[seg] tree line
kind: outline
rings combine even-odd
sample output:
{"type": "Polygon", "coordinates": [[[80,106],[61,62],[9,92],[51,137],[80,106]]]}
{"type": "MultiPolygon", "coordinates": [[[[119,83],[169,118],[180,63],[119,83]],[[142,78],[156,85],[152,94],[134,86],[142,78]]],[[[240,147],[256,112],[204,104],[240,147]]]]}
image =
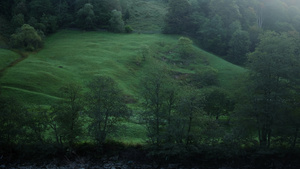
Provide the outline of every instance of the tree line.
{"type": "MultiPolygon", "coordinates": [[[[80,143],[85,142],[90,142],[91,144],[100,145],[106,141],[107,135],[114,131],[116,123],[123,119],[127,119],[130,115],[130,111],[126,104],[122,93],[118,88],[116,84],[111,78],[105,77],[96,77],[87,85],[88,91],[83,93],[83,87],[75,83],[66,85],[60,88],[61,99],[49,107],[37,106],[33,106],[27,107],[21,103],[19,103],[12,98],[1,97],[0,104],[0,141],[0,154],[7,156],[13,156],[12,152],[19,146],[34,146],[30,153],[34,153],[49,148],[44,152],[40,152],[39,155],[56,155],[51,153],[56,149],[60,150],[71,149],[80,143]]],[[[26,150],[18,149],[18,151],[26,153],[26,150]]]]}
{"type": "Polygon", "coordinates": [[[10,46],[14,48],[23,48],[32,51],[42,47],[42,41],[45,36],[55,32],[59,29],[66,28],[73,28],[85,30],[105,29],[117,33],[127,32],[128,34],[134,30],[129,25],[125,25],[124,20],[128,19],[129,16],[126,1],[112,0],[66,0],[16,0],[12,1],[8,0],[4,0],[0,2],[0,15],[3,26],[0,27],[0,33],[10,39],[10,46]]]}
{"type": "MultiPolygon", "coordinates": [[[[249,57],[251,71],[243,80],[235,93],[231,93],[216,86],[206,87],[200,87],[183,83],[173,78],[171,72],[158,64],[147,69],[140,85],[140,103],[141,111],[135,111],[135,115],[139,116],[141,124],[147,129],[147,145],[151,147],[149,151],[152,155],[174,158],[179,158],[184,155],[191,156],[191,152],[198,153],[204,152],[211,153],[218,151],[227,153],[219,156],[224,157],[252,149],[268,151],[274,149],[296,150],[299,146],[299,129],[300,125],[299,104],[299,61],[298,49],[295,45],[294,39],[287,34],[277,34],[273,32],[267,32],[256,50],[249,57]],[[285,48],[280,49],[278,45],[285,48]]],[[[117,124],[128,120],[132,114],[132,110],[127,106],[125,97],[111,78],[101,76],[95,78],[87,84],[85,92],[82,86],[75,84],[67,84],[60,88],[61,99],[49,107],[35,106],[27,107],[17,102],[12,98],[1,98],[0,117],[0,153],[6,154],[13,151],[15,147],[34,146],[30,151],[39,151],[43,148],[48,147],[45,153],[49,155],[55,155],[56,150],[72,150],[83,143],[94,145],[101,153],[101,146],[106,142],[108,137],[118,131],[117,124]]]]}
{"type": "Polygon", "coordinates": [[[247,54],[254,51],[260,40],[259,36],[265,31],[274,31],[278,33],[288,32],[299,38],[300,10],[300,6],[299,2],[291,0],[276,0],[272,1],[264,0],[253,0],[251,1],[243,0],[170,0],[168,12],[165,19],[166,25],[164,28],[164,33],[175,34],[183,34],[194,38],[200,47],[206,50],[218,55],[231,62],[236,64],[243,65],[247,62],[247,54]]]}

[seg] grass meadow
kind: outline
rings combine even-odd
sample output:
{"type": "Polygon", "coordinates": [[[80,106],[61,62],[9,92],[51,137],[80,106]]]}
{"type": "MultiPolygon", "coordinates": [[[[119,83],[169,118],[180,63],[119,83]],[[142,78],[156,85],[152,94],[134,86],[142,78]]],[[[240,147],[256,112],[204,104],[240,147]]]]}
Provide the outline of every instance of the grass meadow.
{"type": "MultiPolygon", "coordinates": [[[[156,64],[161,64],[169,70],[181,73],[193,74],[195,70],[205,67],[202,61],[203,57],[209,65],[218,71],[218,76],[220,83],[220,87],[230,90],[235,90],[236,86],[236,79],[245,73],[245,69],[232,64],[214,55],[195,47],[197,55],[195,60],[190,65],[178,65],[169,63],[162,59],[162,50],[169,51],[172,45],[177,44],[179,36],[174,36],[158,34],[115,34],[102,31],[88,32],[72,30],[63,30],[48,37],[45,42],[43,49],[36,53],[32,53],[25,59],[11,67],[6,67],[12,62],[21,56],[11,51],[4,49],[0,49],[0,68],[4,70],[0,79],[2,95],[16,98],[19,101],[28,105],[48,105],[60,99],[59,88],[69,83],[76,83],[85,86],[93,77],[101,75],[110,77],[114,79],[123,93],[134,100],[138,103],[140,99],[139,90],[139,85],[141,80],[145,75],[145,69],[152,67],[156,64]],[[145,47],[150,54],[144,59],[143,55],[145,47]]],[[[128,122],[124,122],[122,129],[113,138],[129,144],[139,144],[145,142],[146,134],[146,128],[138,122],[138,104],[131,104],[130,107],[137,110],[133,110],[134,118],[128,122]]]]}

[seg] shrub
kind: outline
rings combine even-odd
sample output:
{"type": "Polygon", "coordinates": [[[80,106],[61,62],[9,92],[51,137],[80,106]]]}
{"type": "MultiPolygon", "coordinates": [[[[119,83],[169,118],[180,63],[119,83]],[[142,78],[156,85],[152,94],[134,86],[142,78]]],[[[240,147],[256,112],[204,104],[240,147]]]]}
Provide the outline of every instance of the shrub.
{"type": "Polygon", "coordinates": [[[209,67],[199,72],[197,72],[193,75],[191,77],[190,83],[191,83],[198,88],[202,88],[206,86],[209,86],[218,85],[218,71],[215,69],[211,67],[209,67]]]}
{"type": "Polygon", "coordinates": [[[113,32],[119,33],[124,32],[124,22],[122,18],[122,13],[120,11],[114,10],[111,13],[111,19],[109,20],[110,26],[110,30],[113,32]]]}
{"type": "Polygon", "coordinates": [[[24,48],[25,50],[32,51],[37,50],[37,49],[42,47],[42,39],[40,35],[38,33],[33,27],[27,24],[24,24],[15,34],[11,35],[11,38],[10,43],[13,48],[24,48]]]}
{"type": "Polygon", "coordinates": [[[128,33],[132,33],[133,31],[133,29],[130,25],[126,25],[125,28],[125,32],[128,33]]]}
{"type": "Polygon", "coordinates": [[[178,46],[179,54],[182,59],[192,58],[195,52],[193,48],[193,41],[188,38],[184,37],[180,37],[178,41],[178,46]]]}

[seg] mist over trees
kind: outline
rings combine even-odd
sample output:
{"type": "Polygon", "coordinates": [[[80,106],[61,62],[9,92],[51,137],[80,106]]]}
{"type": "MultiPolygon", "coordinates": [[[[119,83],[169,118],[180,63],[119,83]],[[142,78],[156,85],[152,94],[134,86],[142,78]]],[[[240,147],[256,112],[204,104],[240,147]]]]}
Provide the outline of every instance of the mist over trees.
{"type": "Polygon", "coordinates": [[[243,65],[247,62],[246,55],[249,52],[253,52],[259,41],[258,34],[264,31],[274,31],[278,33],[285,32],[300,32],[297,17],[300,16],[299,3],[292,1],[283,1],[279,0],[271,1],[261,1],[255,0],[251,1],[241,0],[230,0],[226,1],[210,0],[181,1],[171,0],[169,4],[169,8],[166,17],[166,26],[163,31],[166,33],[184,34],[192,37],[197,40],[197,41],[201,47],[222,57],[229,61],[239,65],[243,65]]]}

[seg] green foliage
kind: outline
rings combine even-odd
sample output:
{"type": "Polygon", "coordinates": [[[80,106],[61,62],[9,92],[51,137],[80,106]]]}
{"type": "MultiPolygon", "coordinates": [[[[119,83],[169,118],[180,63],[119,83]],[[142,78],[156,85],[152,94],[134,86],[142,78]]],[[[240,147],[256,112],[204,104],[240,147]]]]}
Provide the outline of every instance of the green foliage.
{"type": "Polygon", "coordinates": [[[237,30],[232,36],[231,40],[229,42],[229,46],[230,48],[228,52],[228,60],[229,60],[233,63],[241,65],[242,64],[246,62],[247,58],[246,58],[247,56],[246,55],[249,51],[250,44],[249,33],[245,31],[237,30]]]}
{"type": "Polygon", "coordinates": [[[86,30],[90,30],[94,29],[95,14],[93,8],[95,7],[90,3],[86,3],[82,8],[78,10],[77,14],[77,18],[78,26],[86,30]]]}
{"type": "Polygon", "coordinates": [[[11,46],[15,48],[24,48],[25,50],[32,51],[36,50],[42,47],[42,39],[41,37],[33,27],[27,24],[24,24],[19,31],[18,29],[17,32],[11,36],[11,46]]]}
{"type": "Polygon", "coordinates": [[[42,23],[45,27],[45,29],[41,29],[44,33],[48,34],[53,33],[56,31],[58,26],[57,25],[57,17],[52,15],[47,15],[43,14],[43,16],[41,18],[41,25],[42,23]]]}
{"type": "Polygon", "coordinates": [[[110,30],[113,32],[120,33],[124,32],[125,28],[124,27],[124,22],[122,18],[122,14],[121,12],[116,10],[112,10],[111,15],[111,19],[109,20],[110,26],[110,30]]]}
{"type": "Polygon", "coordinates": [[[160,33],[165,24],[164,19],[165,14],[166,16],[167,10],[167,3],[163,3],[159,1],[152,1],[154,0],[148,1],[126,1],[122,0],[121,2],[127,2],[127,6],[125,9],[122,5],[122,11],[124,19],[125,22],[126,20],[126,24],[131,25],[135,31],[141,32],[156,33],[160,33]],[[129,17],[128,19],[126,18],[129,17]]]}
{"type": "Polygon", "coordinates": [[[23,14],[16,14],[18,15],[14,15],[11,21],[11,23],[15,29],[20,27],[25,24],[25,19],[23,14]]]}
{"type": "Polygon", "coordinates": [[[142,82],[141,86],[143,86],[141,91],[143,98],[143,106],[145,110],[143,117],[146,123],[148,135],[151,144],[157,145],[161,145],[164,141],[166,129],[165,127],[167,122],[170,123],[171,118],[173,109],[174,108],[176,91],[171,85],[171,81],[167,81],[167,75],[164,69],[158,65],[148,69],[147,75],[142,82]]]}
{"type": "Polygon", "coordinates": [[[125,32],[128,33],[132,33],[133,31],[133,29],[130,25],[126,25],[125,28],[125,32]]]}
{"type": "Polygon", "coordinates": [[[234,107],[234,103],[229,97],[226,93],[219,89],[216,89],[206,95],[205,99],[205,103],[204,110],[209,116],[214,116],[216,120],[218,120],[220,116],[227,115],[229,114],[229,112],[233,111],[234,107]]]}
{"type": "Polygon", "coordinates": [[[162,127],[164,124],[164,120],[166,116],[165,112],[163,112],[163,108],[165,100],[164,99],[164,89],[166,89],[166,87],[164,83],[163,84],[164,77],[162,72],[155,71],[152,75],[147,75],[147,80],[145,79],[144,81],[142,94],[144,97],[144,103],[145,109],[144,118],[146,122],[147,127],[148,135],[152,144],[156,144],[157,145],[161,144],[163,135],[162,131],[162,127]]]}
{"type": "Polygon", "coordinates": [[[1,54],[0,61],[0,70],[4,69],[8,66],[14,61],[20,57],[18,54],[11,51],[7,49],[0,49],[0,56],[1,54]]]}
{"type": "Polygon", "coordinates": [[[255,51],[249,55],[249,66],[252,71],[249,77],[251,82],[247,90],[251,90],[252,94],[249,98],[250,99],[249,106],[248,115],[257,121],[256,125],[258,130],[260,144],[262,148],[270,147],[272,134],[274,129],[274,123],[284,118],[278,118],[285,113],[284,117],[287,115],[288,106],[290,102],[293,102],[290,92],[294,90],[292,86],[295,86],[291,82],[296,78],[295,75],[298,70],[299,59],[297,53],[298,47],[296,46],[297,42],[295,38],[290,36],[287,34],[280,34],[273,32],[266,32],[260,37],[261,41],[255,51]]]}
{"type": "Polygon", "coordinates": [[[27,118],[26,116],[26,112],[23,106],[19,103],[14,100],[15,99],[2,97],[0,99],[0,145],[1,147],[11,145],[19,142],[23,138],[24,138],[26,131],[24,126],[27,118]]]}
{"type": "Polygon", "coordinates": [[[170,0],[169,3],[169,7],[168,12],[165,19],[166,25],[164,29],[165,34],[166,33],[175,34],[179,34],[184,33],[190,29],[189,27],[190,23],[190,14],[191,5],[188,0],[170,0]]]}
{"type": "Polygon", "coordinates": [[[66,145],[72,147],[79,139],[82,135],[83,129],[83,123],[80,117],[83,111],[84,107],[82,97],[82,87],[76,84],[68,84],[60,89],[63,100],[52,106],[52,110],[50,119],[54,120],[49,122],[53,125],[51,126],[54,131],[57,143],[62,145],[66,145]]]}
{"type": "Polygon", "coordinates": [[[44,1],[38,0],[33,0],[28,4],[30,11],[30,13],[29,11],[31,17],[39,18],[45,14],[49,14],[51,12],[53,8],[51,0],[42,0],[44,1]]]}
{"type": "Polygon", "coordinates": [[[225,44],[224,40],[226,36],[226,33],[223,27],[224,27],[222,18],[218,15],[215,15],[214,17],[206,21],[203,25],[203,27],[196,33],[198,34],[200,43],[203,48],[209,51],[213,51],[215,53],[220,55],[224,55],[226,53],[225,48],[225,44]]]}
{"type": "Polygon", "coordinates": [[[211,67],[207,67],[209,68],[204,68],[200,71],[197,71],[195,74],[191,75],[191,78],[190,83],[196,87],[199,88],[203,88],[209,86],[214,86],[219,85],[218,72],[217,70],[211,67]]]}
{"type": "Polygon", "coordinates": [[[189,59],[193,58],[194,52],[195,54],[193,47],[193,41],[188,38],[184,37],[180,37],[178,41],[178,46],[179,54],[182,59],[189,59]]]}
{"type": "Polygon", "coordinates": [[[49,109],[41,106],[31,106],[31,107],[27,109],[27,115],[26,113],[27,118],[25,119],[24,119],[26,126],[26,130],[27,138],[26,143],[29,144],[37,146],[38,145],[43,145],[51,143],[51,142],[48,136],[48,132],[50,131],[50,128],[48,124],[50,123],[49,120],[48,115],[47,117],[49,109]]]}
{"type": "Polygon", "coordinates": [[[97,77],[88,84],[89,90],[87,94],[87,98],[88,108],[87,112],[91,120],[89,128],[90,133],[94,141],[101,145],[105,141],[107,137],[114,129],[116,125],[121,119],[129,116],[129,111],[125,103],[125,100],[121,92],[117,87],[117,85],[111,78],[107,77],[97,77]]]}
{"type": "Polygon", "coordinates": [[[183,92],[180,96],[180,98],[178,106],[178,111],[180,112],[180,116],[177,118],[181,118],[185,120],[183,122],[180,126],[180,128],[183,124],[184,128],[184,133],[180,133],[187,137],[180,141],[182,142],[185,141],[186,146],[187,145],[192,144],[197,144],[197,143],[200,139],[200,133],[197,131],[199,127],[199,120],[202,114],[203,114],[204,98],[202,93],[198,90],[192,88],[188,88],[181,91],[183,92]]]}
{"type": "Polygon", "coordinates": [[[210,8],[212,14],[217,15],[221,17],[224,24],[225,28],[235,21],[240,19],[241,17],[239,7],[236,0],[210,0],[209,8],[210,8]]]}

